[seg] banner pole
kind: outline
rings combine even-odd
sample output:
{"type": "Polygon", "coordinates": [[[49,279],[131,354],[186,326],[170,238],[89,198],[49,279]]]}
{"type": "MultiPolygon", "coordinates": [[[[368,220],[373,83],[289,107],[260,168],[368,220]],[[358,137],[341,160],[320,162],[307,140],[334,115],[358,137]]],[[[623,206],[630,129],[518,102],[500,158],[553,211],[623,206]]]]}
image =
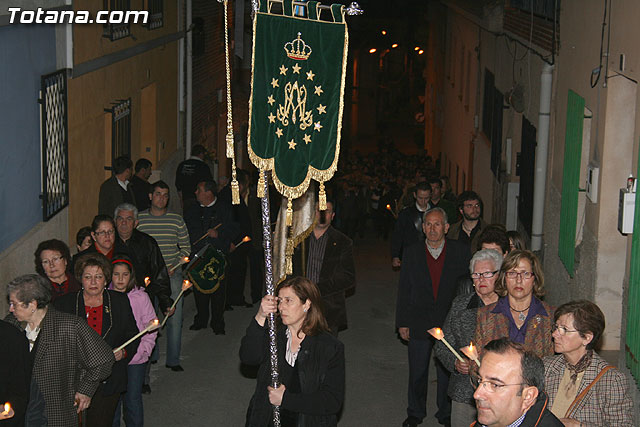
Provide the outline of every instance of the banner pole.
{"type": "MultiPolygon", "coordinates": [[[[273,281],[272,244],[272,239],[270,219],[269,186],[269,177],[270,171],[265,171],[264,188],[264,196],[261,200],[261,205],[263,230],[263,244],[265,259],[265,273],[266,291],[267,295],[275,295],[275,289],[273,281]]],[[[278,353],[277,343],[275,314],[271,313],[267,319],[268,325],[271,371],[271,383],[272,387],[276,388],[280,385],[279,380],[278,353]]],[[[279,406],[273,406],[273,423],[274,427],[280,427],[280,415],[279,406]]]]}

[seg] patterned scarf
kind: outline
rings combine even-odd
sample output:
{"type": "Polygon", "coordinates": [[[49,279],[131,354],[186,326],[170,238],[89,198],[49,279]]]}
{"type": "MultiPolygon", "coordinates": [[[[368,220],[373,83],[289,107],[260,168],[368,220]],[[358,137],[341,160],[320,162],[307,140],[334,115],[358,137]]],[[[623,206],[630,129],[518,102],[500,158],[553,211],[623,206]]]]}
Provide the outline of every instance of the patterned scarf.
{"type": "Polygon", "coordinates": [[[593,353],[593,350],[587,350],[585,354],[574,366],[567,362],[566,365],[570,372],[570,378],[574,386],[576,381],[579,373],[584,372],[591,362],[593,353]]]}

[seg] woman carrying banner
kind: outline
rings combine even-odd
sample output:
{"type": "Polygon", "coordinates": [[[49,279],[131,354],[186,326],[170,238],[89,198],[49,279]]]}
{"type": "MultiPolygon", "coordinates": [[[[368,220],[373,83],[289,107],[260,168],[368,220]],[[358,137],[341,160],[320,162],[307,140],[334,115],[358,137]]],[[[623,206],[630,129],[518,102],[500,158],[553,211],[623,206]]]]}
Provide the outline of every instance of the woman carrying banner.
{"type": "Polygon", "coordinates": [[[345,364],[343,344],[327,332],[328,328],[320,307],[321,299],[318,289],[311,281],[302,277],[293,277],[281,283],[276,290],[278,297],[267,295],[262,299],[258,312],[251,322],[241,343],[240,356],[242,363],[259,366],[256,389],[248,408],[246,426],[269,426],[272,418],[272,405],[280,406],[281,427],[294,426],[337,426],[337,414],[343,405],[345,382],[345,364]],[[278,312],[280,316],[277,332],[278,358],[281,385],[275,389],[270,386],[269,336],[266,321],[269,314],[278,312]]]}

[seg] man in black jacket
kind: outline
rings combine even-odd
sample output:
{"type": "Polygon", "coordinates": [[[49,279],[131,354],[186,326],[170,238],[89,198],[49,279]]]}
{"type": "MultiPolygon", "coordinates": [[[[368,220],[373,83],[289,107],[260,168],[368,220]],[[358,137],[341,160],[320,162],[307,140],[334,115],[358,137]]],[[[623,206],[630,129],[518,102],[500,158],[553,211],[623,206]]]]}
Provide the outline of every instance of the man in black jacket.
{"type": "MultiPolygon", "coordinates": [[[[440,208],[434,208],[424,213],[423,230],[426,236],[426,242],[419,242],[407,248],[403,258],[398,291],[396,317],[396,325],[401,338],[408,342],[409,369],[408,416],[402,427],[414,427],[421,423],[426,414],[426,405],[429,361],[435,341],[427,332],[431,328],[442,327],[456,293],[457,281],[461,276],[469,274],[470,251],[466,245],[444,238],[449,226],[446,220],[446,213],[440,208]]],[[[436,360],[436,369],[438,376],[437,399],[438,411],[435,416],[441,424],[448,425],[450,416],[450,402],[447,395],[448,371],[436,360]]]]}
{"type": "Polygon", "coordinates": [[[563,423],[548,410],[548,398],[544,391],[544,366],[542,360],[534,354],[526,351],[521,344],[513,343],[506,337],[489,342],[484,348],[480,367],[477,374],[472,374],[472,383],[476,389],[474,396],[478,412],[477,421],[472,426],[480,426],[503,427],[514,425],[522,427],[562,427],[563,423]]]}
{"type": "Polygon", "coordinates": [[[183,208],[183,212],[186,212],[192,204],[196,204],[196,200],[195,193],[198,183],[205,181],[213,181],[213,179],[210,168],[204,161],[207,152],[204,146],[197,144],[192,147],[190,158],[185,160],[178,165],[176,172],[176,179],[175,183],[183,208]]]}
{"type": "Polygon", "coordinates": [[[102,183],[100,188],[99,195],[98,214],[113,216],[115,208],[122,203],[129,203],[135,205],[136,201],[134,193],[129,181],[132,175],[132,162],[128,157],[122,156],[117,158],[113,161],[112,170],[114,175],[102,183]]]}
{"type": "Polygon", "coordinates": [[[316,210],[316,224],[312,232],[302,244],[297,247],[294,253],[293,266],[294,275],[298,275],[306,277],[316,284],[322,296],[324,305],[324,313],[331,333],[337,337],[339,331],[347,329],[346,299],[346,291],[355,288],[355,270],[353,254],[353,244],[351,239],[330,225],[335,215],[333,202],[327,199],[327,209],[323,211],[316,210]]]}
{"type": "Polygon", "coordinates": [[[415,243],[425,240],[422,228],[422,222],[424,213],[431,208],[430,200],[431,196],[431,186],[426,182],[419,182],[415,188],[413,195],[415,199],[415,205],[404,208],[398,215],[392,237],[391,244],[392,268],[400,268],[404,250],[415,243]]]}
{"type": "MultiPolygon", "coordinates": [[[[202,181],[197,186],[196,194],[197,203],[192,205],[185,213],[184,219],[188,229],[191,242],[192,253],[198,253],[205,245],[209,244],[228,255],[233,238],[237,233],[239,227],[234,220],[231,206],[217,197],[216,185],[215,181],[202,181]]],[[[212,293],[203,293],[194,287],[194,294],[197,312],[190,330],[197,330],[205,328],[209,320],[209,314],[211,308],[211,320],[210,325],[216,335],[225,335],[224,311],[226,298],[226,279],[222,280],[219,289],[212,293]]]]}

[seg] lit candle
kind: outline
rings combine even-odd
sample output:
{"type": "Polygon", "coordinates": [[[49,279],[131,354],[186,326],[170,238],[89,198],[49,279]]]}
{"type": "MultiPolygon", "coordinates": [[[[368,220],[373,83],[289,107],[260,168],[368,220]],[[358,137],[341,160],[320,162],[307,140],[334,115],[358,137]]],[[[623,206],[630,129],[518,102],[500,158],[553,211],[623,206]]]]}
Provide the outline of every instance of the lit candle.
{"type": "Polygon", "coordinates": [[[4,403],[4,411],[0,413],[0,420],[8,419],[13,417],[15,415],[14,411],[9,402],[4,403]]]}
{"type": "Polygon", "coordinates": [[[462,362],[464,361],[462,358],[444,338],[444,334],[441,328],[432,328],[427,331],[436,339],[439,340],[444,343],[453,354],[462,362]]]}
{"type": "Polygon", "coordinates": [[[185,264],[189,262],[189,257],[184,257],[179,260],[177,264],[170,269],[169,272],[172,273],[181,265],[185,264]]]}
{"type": "Polygon", "coordinates": [[[471,341],[469,346],[463,347],[460,349],[468,358],[472,360],[476,363],[479,368],[480,364],[477,351],[477,347],[474,346],[472,342],[471,341]]]}
{"type": "MultiPolygon", "coordinates": [[[[183,279],[181,291],[169,310],[169,312],[173,311],[177,303],[183,295],[185,291],[189,289],[192,285],[190,281],[185,279],[184,281],[183,279]]],[[[160,327],[163,327],[166,323],[167,320],[169,316],[165,316],[160,327]]]]}
{"type": "Polygon", "coordinates": [[[237,244],[239,245],[236,245],[236,248],[243,244],[244,243],[251,241],[251,238],[249,236],[245,236],[242,240],[242,241],[237,244]]]}
{"type": "Polygon", "coordinates": [[[160,327],[159,320],[157,319],[153,319],[147,326],[146,328],[141,331],[133,337],[120,346],[114,349],[113,352],[116,353],[122,350],[123,349],[132,342],[134,341],[143,335],[154,330],[159,328],[160,327]]]}
{"type": "Polygon", "coordinates": [[[149,287],[148,286],[150,283],[150,279],[148,276],[144,278],[144,281],[145,287],[149,287]]]}

